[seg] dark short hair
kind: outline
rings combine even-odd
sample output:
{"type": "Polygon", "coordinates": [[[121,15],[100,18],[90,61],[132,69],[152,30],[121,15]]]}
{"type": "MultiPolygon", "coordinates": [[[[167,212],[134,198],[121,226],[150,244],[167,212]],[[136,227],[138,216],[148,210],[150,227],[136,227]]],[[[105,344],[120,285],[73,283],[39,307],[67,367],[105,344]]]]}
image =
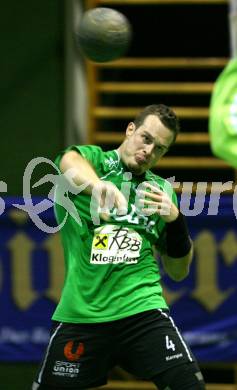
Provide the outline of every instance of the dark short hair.
{"type": "Polygon", "coordinates": [[[178,134],[180,130],[180,127],[179,120],[173,110],[169,107],[163,104],[154,104],[148,106],[137,115],[134,120],[134,125],[135,123],[136,128],[140,127],[144,122],[147,116],[150,115],[154,115],[158,117],[162,123],[174,133],[174,138],[172,143],[174,143],[178,134]]]}

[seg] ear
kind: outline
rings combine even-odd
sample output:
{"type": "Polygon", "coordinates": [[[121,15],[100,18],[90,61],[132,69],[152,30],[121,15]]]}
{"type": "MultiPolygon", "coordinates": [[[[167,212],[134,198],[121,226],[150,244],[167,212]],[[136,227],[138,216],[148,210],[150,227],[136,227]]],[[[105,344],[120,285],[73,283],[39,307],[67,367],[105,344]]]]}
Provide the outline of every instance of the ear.
{"type": "Polygon", "coordinates": [[[126,136],[129,137],[135,132],[136,128],[135,124],[133,123],[135,122],[130,122],[127,127],[126,132],[126,136]]]}

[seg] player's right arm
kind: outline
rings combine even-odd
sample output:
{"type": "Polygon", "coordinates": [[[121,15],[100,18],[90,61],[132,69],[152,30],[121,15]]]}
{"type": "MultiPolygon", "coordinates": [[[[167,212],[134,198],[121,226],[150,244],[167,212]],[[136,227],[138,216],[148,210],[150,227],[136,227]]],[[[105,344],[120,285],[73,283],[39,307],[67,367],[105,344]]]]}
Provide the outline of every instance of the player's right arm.
{"type": "Polygon", "coordinates": [[[118,210],[118,214],[124,214],[127,209],[127,202],[123,194],[119,190],[112,182],[108,181],[104,181],[100,179],[91,163],[86,159],[79,153],[74,150],[72,150],[65,153],[62,157],[60,163],[60,169],[62,173],[66,173],[68,170],[73,169],[74,171],[73,181],[76,186],[80,186],[83,184],[87,184],[84,192],[90,195],[93,193],[96,196],[98,196],[98,203],[101,208],[103,208],[105,204],[105,200],[109,198],[113,199],[113,204],[118,210]]]}
{"type": "Polygon", "coordinates": [[[95,171],[94,167],[90,163],[90,162],[83,157],[77,152],[74,150],[70,150],[63,155],[60,162],[60,169],[62,173],[66,173],[70,169],[74,169],[75,174],[73,178],[75,185],[79,186],[83,184],[88,184],[84,191],[89,194],[91,194],[94,186],[99,184],[101,180],[100,179],[95,171]]]}

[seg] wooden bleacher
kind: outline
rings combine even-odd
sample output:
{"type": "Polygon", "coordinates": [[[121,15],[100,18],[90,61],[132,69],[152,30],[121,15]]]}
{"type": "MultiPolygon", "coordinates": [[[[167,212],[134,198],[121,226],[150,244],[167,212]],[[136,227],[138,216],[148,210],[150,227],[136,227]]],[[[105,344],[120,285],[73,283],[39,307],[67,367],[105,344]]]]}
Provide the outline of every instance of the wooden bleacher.
{"type": "MultiPolygon", "coordinates": [[[[121,381],[115,380],[117,381],[110,381],[107,386],[100,387],[100,389],[109,390],[156,390],[156,386],[153,384],[149,382],[145,382],[141,381],[140,382],[136,381],[121,381]]],[[[231,384],[207,384],[206,390],[237,390],[237,385],[231,384]]]]}
{"type": "MultiPolygon", "coordinates": [[[[115,147],[121,142],[127,122],[133,119],[137,112],[144,106],[158,101],[163,102],[170,101],[172,106],[181,120],[182,132],[177,138],[176,149],[159,163],[159,170],[162,170],[161,174],[169,176],[170,170],[177,177],[178,181],[187,180],[191,181],[193,175],[197,180],[210,181],[215,180],[219,174],[223,181],[236,180],[236,172],[228,164],[212,155],[210,148],[208,129],[209,102],[215,80],[228,61],[228,51],[215,50],[215,47],[210,47],[208,55],[203,55],[201,48],[199,53],[188,51],[185,56],[172,55],[175,48],[171,47],[168,52],[155,46],[150,56],[143,53],[142,44],[138,51],[131,49],[128,56],[112,62],[97,64],[88,61],[86,65],[88,78],[90,104],[89,115],[89,143],[95,143],[108,147],[115,147]],[[200,180],[197,176],[197,171],[194,175],[191,170],[200,171],[200,180]],[[197,152],[201,145],[201,153],[197,152]],[[160,56],[164,53],[170,56],[160,56]],[[168,76],[172,74],[172,81],[168,76]],[[133,56],[134,53],[141,56],[133,56]],[[154,79],[150,76],[154,73],[154,79]],[[185,74],[189,74],[188,78],[185,74]]],[[[127,15],[133,25],[139,13],[148,10],[159,15],[162,10],[162,18],[167,11],[167,22],[174,7],[175,13],[180,7],[190,17],[196,17],[196,10],[202,12],[202,19],[211,15],[212,21],[221,14],[223,21],[222,25],[228,27],[228,0],[86,0],[86,8],[101,6],[114,7],[127,15]]],[[[210,31],[203,21],[201,25],[208,35],[210,31]]],[[[192,45],[192,32],[187,31],[187,37],[192,45]]],[[[149,23],[149,16],[147,12],[144,24],[149,23]]],[[[196,32],[193,40],[198,40],[196,32]]],[[[228,48],[228,42],[222,43],[228,48]]],[[[136,39],[136,30],[133,38],[136,39]]],[[[136,47],[136,41],[132,44],[136,47]]],[[[176,45],[182,45],[181,41],[176,45]]]]}

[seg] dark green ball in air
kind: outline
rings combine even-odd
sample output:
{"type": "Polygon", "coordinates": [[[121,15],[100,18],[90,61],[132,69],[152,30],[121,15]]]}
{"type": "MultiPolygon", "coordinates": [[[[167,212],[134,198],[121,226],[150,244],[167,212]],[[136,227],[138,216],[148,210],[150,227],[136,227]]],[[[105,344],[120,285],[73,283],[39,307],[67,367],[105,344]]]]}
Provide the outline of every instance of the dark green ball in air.
{"type": "Polygon", "coordinates": [[[132,35],[132,31],[130,23],[126,17],[120,12],[114,9],[103,7],[96,7],[85,12],[80,22],[78,30],[76,34],[77,42],[78,46],[82,49],[83,53],[91,60],[95,62],[108,62],[122,57],[128,49],[132,35]]]}

